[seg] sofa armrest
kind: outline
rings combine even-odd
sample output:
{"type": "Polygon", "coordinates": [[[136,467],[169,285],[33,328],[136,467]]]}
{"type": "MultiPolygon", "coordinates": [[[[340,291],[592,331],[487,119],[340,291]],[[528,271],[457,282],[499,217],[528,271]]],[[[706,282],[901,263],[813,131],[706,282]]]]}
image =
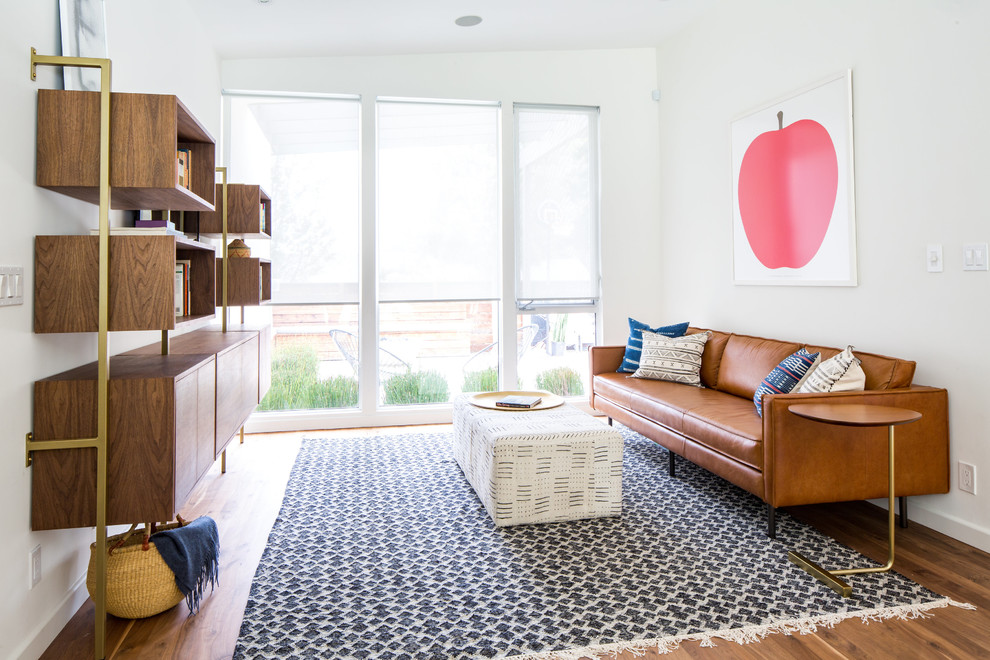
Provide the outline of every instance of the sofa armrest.
{"type": "Polygon", "coordinates": [[[947,394],[945,389],[921,386],[905,388],[837,393],[770,395],[764,397],[763,434],[765,501],[774,506],[782,506],[881,498],[887,495],[887,427],[857,428],[826,424],[802,418],[787,411],[795,403],[840,403],[882,405],[906,408],[922,413],[920,421],[896,427],[895,435],[895,495],[945,494],[949,488],[949,448],[947,394]]]}
{"type": "Polygon", "coordinates": [[[596,374],[608,372],[616,372],[622,363],[625,352],[625,345],[618,346],[592,346],[589,351],[590,357],[590,372],[592,380],[596,374]]]}

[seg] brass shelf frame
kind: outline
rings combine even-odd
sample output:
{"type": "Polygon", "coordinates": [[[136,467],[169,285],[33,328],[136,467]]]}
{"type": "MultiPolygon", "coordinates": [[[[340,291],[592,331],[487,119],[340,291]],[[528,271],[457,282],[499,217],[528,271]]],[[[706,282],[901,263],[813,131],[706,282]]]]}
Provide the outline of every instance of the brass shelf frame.
{"type": "Polygon", "coordinates": [[[106,616],[107,462],[109,367],[108,342],[109,318],[109,248],[111,60],[104,58],[94,58],[38,55],[36,49],[31,47],[30,76],[32,81],[36,80],[37,65],[49,66],[96,68],[100,71],[99,229],[99,309],[98,315],[97,438],[90,438],[35,442],[32,432],[26,436],[26,463],[30,467],[32,452],[58,449],[92,447],[96,449],[97,478],[96,483],[96,532],[94,566],[96,574],[94,594],[95,615],[94,656],[97,660],[106,658],[106,616]]]}

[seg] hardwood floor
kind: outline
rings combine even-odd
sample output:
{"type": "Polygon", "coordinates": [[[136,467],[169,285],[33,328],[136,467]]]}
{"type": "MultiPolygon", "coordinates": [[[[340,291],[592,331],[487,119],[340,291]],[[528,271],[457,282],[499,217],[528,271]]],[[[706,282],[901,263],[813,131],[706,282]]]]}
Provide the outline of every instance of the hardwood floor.
{"type": "MultiPolygon", "coordinates": [[[[171,659],[222,660],[232,656],[252,579],[277,512],[303,433],[247,435],[244,444],[231,443],[227,458],[227,473],[221,476],[218,463],[199,484],[181,514],[188,519],[207,514],[216,520],[221,534],[222,559],[219,588],[205,597],[198,615],[188,618],[185,603],[150,619],[130,621],[108,617],[107,657],[115,660],[167,658],[171,659]]],[[[771,635],[758,644],[742,645],[718,640],[716,647],[702,647],[696,642],[686,643],[671,654],[619,655],[620,660],[748,658],[990,658],[990,555],[913,522],[906,530],[898,528],[896,570],[938,593],[977,606],[976,611],[951,607],[935,610],[926,618],[865,623],[856,618],[807,635],[771,635]]],[[[790,513],[875,560],[886,561],[886,511],[864,502],[792,508],[790,513]]],[[[93,605],[88,600],[41,657],[46,660],[87,660],[93,657],[93,605]]],[[[304,435],[351,437],[446,427],[408,427],[312,432],[304,435]]]]}

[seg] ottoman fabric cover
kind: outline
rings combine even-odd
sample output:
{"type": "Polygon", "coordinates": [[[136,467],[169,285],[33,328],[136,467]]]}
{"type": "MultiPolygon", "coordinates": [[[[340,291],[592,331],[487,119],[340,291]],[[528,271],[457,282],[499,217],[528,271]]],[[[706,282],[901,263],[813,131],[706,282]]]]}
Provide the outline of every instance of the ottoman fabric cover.
{"type": "Polygon", "coordinates": [[[620,515],[623,439],[619,432],[568,404],[549,409],[520,411],[494,410],[474,406],[466,394],[455,399],[453,414],[454,429],[453,452],[458,463],[496,525],[500,526],[563,521],[620,515]]]}

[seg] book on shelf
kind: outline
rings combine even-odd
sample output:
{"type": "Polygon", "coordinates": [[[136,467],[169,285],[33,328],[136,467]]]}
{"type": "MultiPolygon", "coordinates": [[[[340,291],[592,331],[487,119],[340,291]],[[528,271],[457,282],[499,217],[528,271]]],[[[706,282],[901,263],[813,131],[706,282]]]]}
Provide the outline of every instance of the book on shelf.
{"type": "Polygon", "coordinates": [[[190,313],[190,291],[189,278],[191,266],[191,260],[176,260],[175,265],[175,310],[176,316],[188,316],[190,313]]]}
{"type": "MultiPolygon", "coordinates": [[[[174,226],[167,226],[163,227],[110,227],[110,235],[172,235],[185,237],[185,235],[174,228],[174,226]]],[[[99,235],[99,229],[90,229],[90,235],[99,235]]]]}
{"type": "Polygon", "coordinates": [[[538,396],[514,395],[508,395],[496,401],[495,405],[499,407],[514,408],[519,408],[526,409],[535,407],[541,403],[542,398],[538,396]]]}
{"type": "Polygon", "coordinates": [[[138,219],[134,221],[134,227],[143,229],[167,227],[174,230],[175,228],[174,224],[170,221],[164,218],[159,219],[148,219],[146,220],[138,219]]]}
{"type": "Polygon", "coordinates": [[[188,189],[190,188],[190,169],[191,151],[187,148],[179,148],[177,151],[177,171],[178,185],[188,189]]]}
{"type": "Polygon", "coordinates": [[[265,206],[263,202],[260,205],[260,220],[259,224],[261,233],[266,233],[266,217],[265,206]]]}
{"type": "Polygon", "coordinates": [[[175,268],[174,293],[174,309],[176,318],[184,315],[184,308],[185,272],[186,270],[183,264],[176,263],[175,268]]]}

